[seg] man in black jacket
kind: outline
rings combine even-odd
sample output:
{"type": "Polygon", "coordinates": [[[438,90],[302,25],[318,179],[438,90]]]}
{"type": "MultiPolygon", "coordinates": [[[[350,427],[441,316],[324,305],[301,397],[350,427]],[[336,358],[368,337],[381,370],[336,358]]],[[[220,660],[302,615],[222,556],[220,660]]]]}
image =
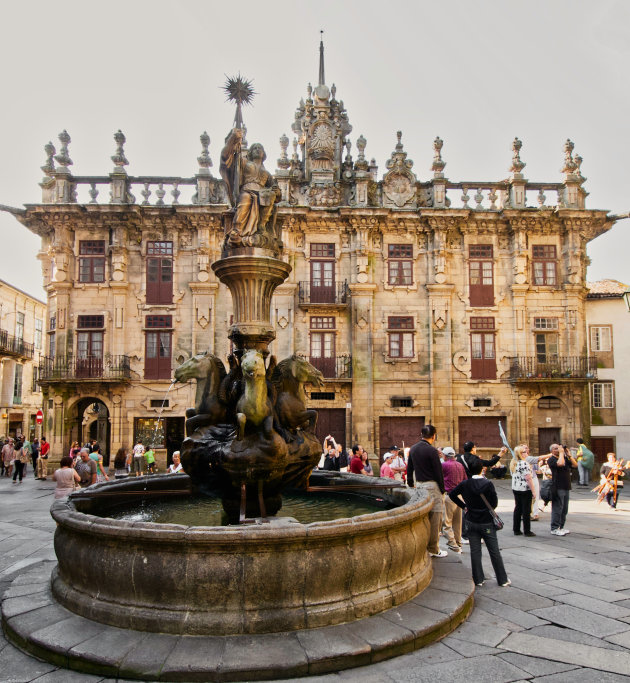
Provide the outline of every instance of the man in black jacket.
{"type": "Polygon", "coordinates": [[[476,444],[470,440],[464,443],[464,453],[457,456],[455,459],[463,465],[469,479],[473,476],[472,473],[473,465],[480,462],[482,467],[491,467],[495,465],[507,451],[507,448],[503,447],[498,454],[487,460],[483,460],[476,455],[476,444]]]}
{"type": "Polygon", "coordinates": [[[429,424],[423,426],[421,432],[421,440],[412,446],[409,453],[407,468],[407,485],[413,487],[415,482],[415,487],[426,491],[434,504],[430,514],[430,532],[427,550],[432,557],[445,557],[449,554],[444,550],[439,549],[439,535],[443,514],[443,495],[445,490],[444,485],[443,470],[438,452],[434,445],[436,438],[436,428],[429,424]]]}

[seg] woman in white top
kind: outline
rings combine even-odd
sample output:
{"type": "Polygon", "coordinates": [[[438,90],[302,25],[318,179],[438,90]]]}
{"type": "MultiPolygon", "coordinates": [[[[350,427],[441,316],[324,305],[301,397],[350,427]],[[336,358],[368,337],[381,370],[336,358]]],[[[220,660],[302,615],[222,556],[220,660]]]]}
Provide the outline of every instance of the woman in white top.
{"type": "Polygon", "coordinates": [[[180,451],[175,451],[173,454],[173,461],[171,465],[167,468],[167,473],[184,473],[183,466],[182,468],[180,457],[180,451]]]}
{"type": "Polygon", "coordinates": [[[517,446],[514,450],[514,457],[510,464],[510,471],[512,478],[512,488],[515,501],[515,506],[513,516],[513,531],[515,535],[535,536],[535,533],[531,532],[530,525],[530,517],[532,498],[534,491],[534,486],[531,467],[529,463],[525,460],[528,452],[523,446],[517,446]],[[523,531],[521,531],[521,520],[522,518],[523,531]]]}
{"type": "Polygon", "coordinates": [[[531,465],[532,471],[532,481],[534,485],[531,520],[536,522],[539,518],[539,512],[541,499],[540,494],[540,485],[537,474],[542,464],[548,457],[548,455],[536,456],[530,455],[529,446],[524,444],[520,447],[526,451],[525,461],[531,465]]]}
{"type": "Polygon", "coordinates": [[[53,475],[53,479],[56,483],[54,495],[55,499],[67,497],[77,487],[80,482],[80,477],[76,470],[72,467],[73,463],[72,457],[68,456],[64,456],[60,462],[60,468],[55,471],[53,475]]]}

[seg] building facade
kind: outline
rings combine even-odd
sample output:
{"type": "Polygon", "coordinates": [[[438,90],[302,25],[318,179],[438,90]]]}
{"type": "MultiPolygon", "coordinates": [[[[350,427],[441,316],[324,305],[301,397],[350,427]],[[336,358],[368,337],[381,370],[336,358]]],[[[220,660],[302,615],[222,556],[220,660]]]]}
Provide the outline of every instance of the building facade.
{"type": "MultiPolygon", "coordinates": [[[[498,424],[501,420],[512,443],[528,441],[537,452],[555,441],[570,441],[589,430],[588,395],[598,370],[588,354],[585,279],[587,242],[611,228],[616,219],[605,211],[586,208],[580,159],[569,140],[565,143],[563,176],[560,182],[531,182],[525,178],[519,139],[514,139],[509,178],[498,182],[453,182],[446,177],[440,138],[434,139],[431,172],[419,178],[398,134],[383,176],[366,155],[366,139],[359,135],[353,158],[349,114],[323,78],[323,62],[317,87],[309,86],[292,119],[293,141],[282,135],[275,177],[281,196],[275,220],[292,273],[274,294],[272,310],[277,336],[271,347],[278,359],[299,353],[324,372],[326,388],[309,393],[310,406],[319,409],[318,435],[332,434],[345,445],[360,441],[373,454],[417,441],[422,423],[435,423],[441,443],[459,447],[470,438],[488,450],[500,447],[498,424]]],[[[220,257],[229,202],[223,181],[212,175],[208,134],[202,134],[198,173],[188,178],[129,176],[122,132],[117,133],[111,174],[85,178],[70,173],[69,134],[62,132],[59,151],[47,144],[42,203],[11,210],[19,221],[42,238],[41,262],[49,298],[45,332],[47,352],[40,371],[55,454],[65,453],[71,441],[94,436],[111,452],[143,435],[170,452],[184,439],[184,410],[193,404],[193,387],[176,385],[168,392],[174,368],[195,353],[209,350],[225,359],[230,351],[231,297],[209,267],[220,257]]]]}
{"type": "Polygon", "coordinates": [[[605,462],[607,452],[615,452],[626,461],[630,456],[630,388],[627,379],[630,368],[630,310],[628,304],[629,286],[614,280],[603,280],[588,284],[586,312],[589,352],[596,360],[598,369],[598,379],[591,386],[591,447],[596,456],[597,462],[605,462]]]}
{"type": "Polygon", "coordinates": [[[42,409],[42,390],[38,382],[40,362],[43,353],[43,333],[46,316],[46,304],[4,281],[0,280],[0,437],[25,435],[31,440],[42,435],[43,425],[38,425],[36,420],[38,411],[42,409]]]}

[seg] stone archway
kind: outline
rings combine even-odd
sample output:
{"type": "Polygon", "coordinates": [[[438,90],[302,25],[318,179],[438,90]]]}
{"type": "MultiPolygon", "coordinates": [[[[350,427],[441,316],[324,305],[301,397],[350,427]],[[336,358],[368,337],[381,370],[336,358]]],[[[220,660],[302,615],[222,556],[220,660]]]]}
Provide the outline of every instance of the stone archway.
{"type": "Polygon", "coordinates": [[[104,465],[109,465],[111,440],[110,410],[102,399],[95,397],[82,397],[71,407],[70,436],[68,447],[76,440],[82,446],[93,438],[99,443],[103,457],[104,465]]]}

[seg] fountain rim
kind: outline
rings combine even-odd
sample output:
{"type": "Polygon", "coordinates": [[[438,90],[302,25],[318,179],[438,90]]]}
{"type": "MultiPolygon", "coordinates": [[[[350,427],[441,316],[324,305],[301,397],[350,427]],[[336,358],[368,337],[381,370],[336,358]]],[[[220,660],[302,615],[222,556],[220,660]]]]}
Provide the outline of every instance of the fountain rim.
{"type": "MultiPolygon", "coordinates": [[[[73,499],[86,496],[113,485],[127,483],[119,481],[102,482],[53,503],[50,513],[56,523],[84,533],[99,533],[106,536],[115,536],[123,534],[130,539],[154,540],[158,542],[185,542],[189,544],[222,544],[226,542],[254,545],[269,537],[292,543],[301,538],[310,539],[332,535],[337,536],[342,528],[347,528],[354,535],[368,534],[390,526],[394,517],[400,525],[407,520],[411,521],[432,507],[432,501],[423,490],[403,489],[402,494],[407,496],[407,501],[400,506],[352,517],[341,517],[331,520],[303,523],[285,518],[273,518],[274,522],[253,525],[195,526],[154,522],[120,520],[79,511],[73,499]]],[[[177,477],[182,484],[189,479],[187,475],[164,475],[151,476],[154,481],[168,477],[171,482],[177,477]]],[[[361,476],[344,473],[343,479],[357,480],[361,476]]],[[[366,489],[371,488],[366,482],[366,489]]],[[[139,498],[143,491],[138,491],[139,498]]]]}

